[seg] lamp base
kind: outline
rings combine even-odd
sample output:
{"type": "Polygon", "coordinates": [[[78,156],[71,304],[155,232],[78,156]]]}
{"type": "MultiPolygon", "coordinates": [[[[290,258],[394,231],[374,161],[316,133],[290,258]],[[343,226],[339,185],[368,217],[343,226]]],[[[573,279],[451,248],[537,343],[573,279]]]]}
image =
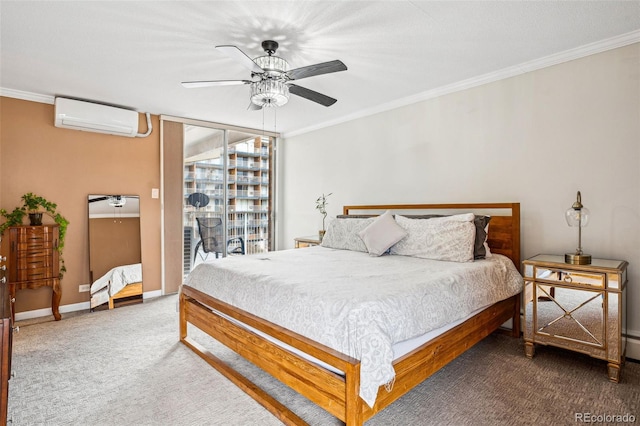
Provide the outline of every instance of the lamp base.
{"type": "Polygon", "coordinates": [[[572,264],[583,265],[587,265],[591,264],[592,256],[588,254],[577,254],[573,253],[575,254],[565,254],[565,263],[572,264]]]}

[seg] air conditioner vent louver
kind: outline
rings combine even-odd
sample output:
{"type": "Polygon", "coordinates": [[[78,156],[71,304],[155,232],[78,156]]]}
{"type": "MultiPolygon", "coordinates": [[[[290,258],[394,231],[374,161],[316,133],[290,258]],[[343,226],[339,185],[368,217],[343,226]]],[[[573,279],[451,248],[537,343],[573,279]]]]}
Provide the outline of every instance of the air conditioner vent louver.
{"type": "Polygon", "coordinates": [[[100,104],[59,97],[55,99],[55,125],[56,127],[124,136],[131,137],[135,137],[138,132],[138,114],[136,111],[100,104]]]}

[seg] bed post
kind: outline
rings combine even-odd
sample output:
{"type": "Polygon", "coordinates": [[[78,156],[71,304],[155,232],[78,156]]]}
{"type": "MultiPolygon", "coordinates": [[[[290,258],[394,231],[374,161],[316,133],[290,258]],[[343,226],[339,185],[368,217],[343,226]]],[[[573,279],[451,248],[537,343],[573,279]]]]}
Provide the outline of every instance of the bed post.
{"type": "Polygon", "coordinates": [[[512,337],[519,338],[521,333],[521,301],[522,293],[518,294],[519,295],[514,296],[515,300],[515,304],[512,321],[512,334],[511,332],[512,337]]]}
{"type": "Polygon", "coordinates": [[[179,323],[180,341],[184,341],[187,336],[187,325],[185,309],[186,303],[186,298],[182,291],[180,291],[179,300],[179,323]]]}
{"type": "Polygon", "coordinates": [[[345,409],[345,422],[346,426],[359,426],[363,425],[363,400],[359,397],[360,381],[360,361],[356,364],[352,364],[345,372],[345,384],[346,388],[345,409]]]}

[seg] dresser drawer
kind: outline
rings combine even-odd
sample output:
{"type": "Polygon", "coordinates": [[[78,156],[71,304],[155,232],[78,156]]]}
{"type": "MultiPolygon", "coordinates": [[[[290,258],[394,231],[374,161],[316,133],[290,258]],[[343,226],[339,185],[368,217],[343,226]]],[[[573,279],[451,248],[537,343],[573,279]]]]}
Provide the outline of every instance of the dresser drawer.
{"type": "Polygon", "coordinates": [[[43,241],[39,243],[34,240],[30,240],[23,242],[17,242],[16,246],[16,250],[22,255],[31,255],[35,253],[41,252],[42,250],[46,250],[50,251],[56,248],[56,241],[43,241]]]}
{"type": "Polygon", "coordinates": [[[24,269],[28,269],[46,267],[51,267],[53,264],[53,258],[56,256],[53,256],[53,250],[37,250],[27,255],[19,251],[17,258],[15,262],[16,268],[20,270],[24,269]]]}
{"type": "Polygon", "coordinates": [[[568,270],[560,269],[535,267],[535,281],[553,284],[563,284],[571,286],[583,286],[597,288],[605,288],[606,284],[606,274],[592,272],[568,270]]]}
{"type": "Polygon", "coordinates": [[[25,269],[19,269],[17,272],[17,282],[26,281],[31,281],[50,278],[54,278],[52,268],[48,266],[42,266],[40,267],[33,267],[25,269]]]}
{"type": "Polygon", "coordinates": [[[15,235],[15,240],[19,242],[24,242],[32,240],[39,241],[52,241],[54,238],[54,226],[22,226],[14,228],[15,235]]]}

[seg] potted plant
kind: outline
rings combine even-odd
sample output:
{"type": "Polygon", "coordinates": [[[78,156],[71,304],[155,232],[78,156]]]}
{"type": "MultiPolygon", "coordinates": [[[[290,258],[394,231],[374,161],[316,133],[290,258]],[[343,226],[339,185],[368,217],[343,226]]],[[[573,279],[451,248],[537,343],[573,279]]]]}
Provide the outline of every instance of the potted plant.
{"type": "Polygon", "coordinates": [[[325,221],[327,214],[326,210],[326,206],[328,203],[327,199],[332,193],[326,194],[328,195],[322,194],[316,201],[316,209],[323,215],[322,222],[322,230],[319,231],[319,238],[321,242],[326,231],[325,228],[325,221]]]}
{"type": "Polygon", "coordinates": [[[13,211],[9,212],[4,209],[0,209],[0,216],[4,217],[6,221],[0,225],[0,234],[3,234],[5,230],[12,226],[22,226],[25,215],[29,215],[30,219],[30,225],[37,226],[42,224],[42,215],[46,214],[52,218],[59,226],[59,243],[57,249],[60,254],[60,279],[66,270],[62,256],[64,245],[65,236],[69,221],[56,211],[58,205],[32,193],[27,193],[22,196],[23,204],[21,207],[16,207],[13,211]]]}

